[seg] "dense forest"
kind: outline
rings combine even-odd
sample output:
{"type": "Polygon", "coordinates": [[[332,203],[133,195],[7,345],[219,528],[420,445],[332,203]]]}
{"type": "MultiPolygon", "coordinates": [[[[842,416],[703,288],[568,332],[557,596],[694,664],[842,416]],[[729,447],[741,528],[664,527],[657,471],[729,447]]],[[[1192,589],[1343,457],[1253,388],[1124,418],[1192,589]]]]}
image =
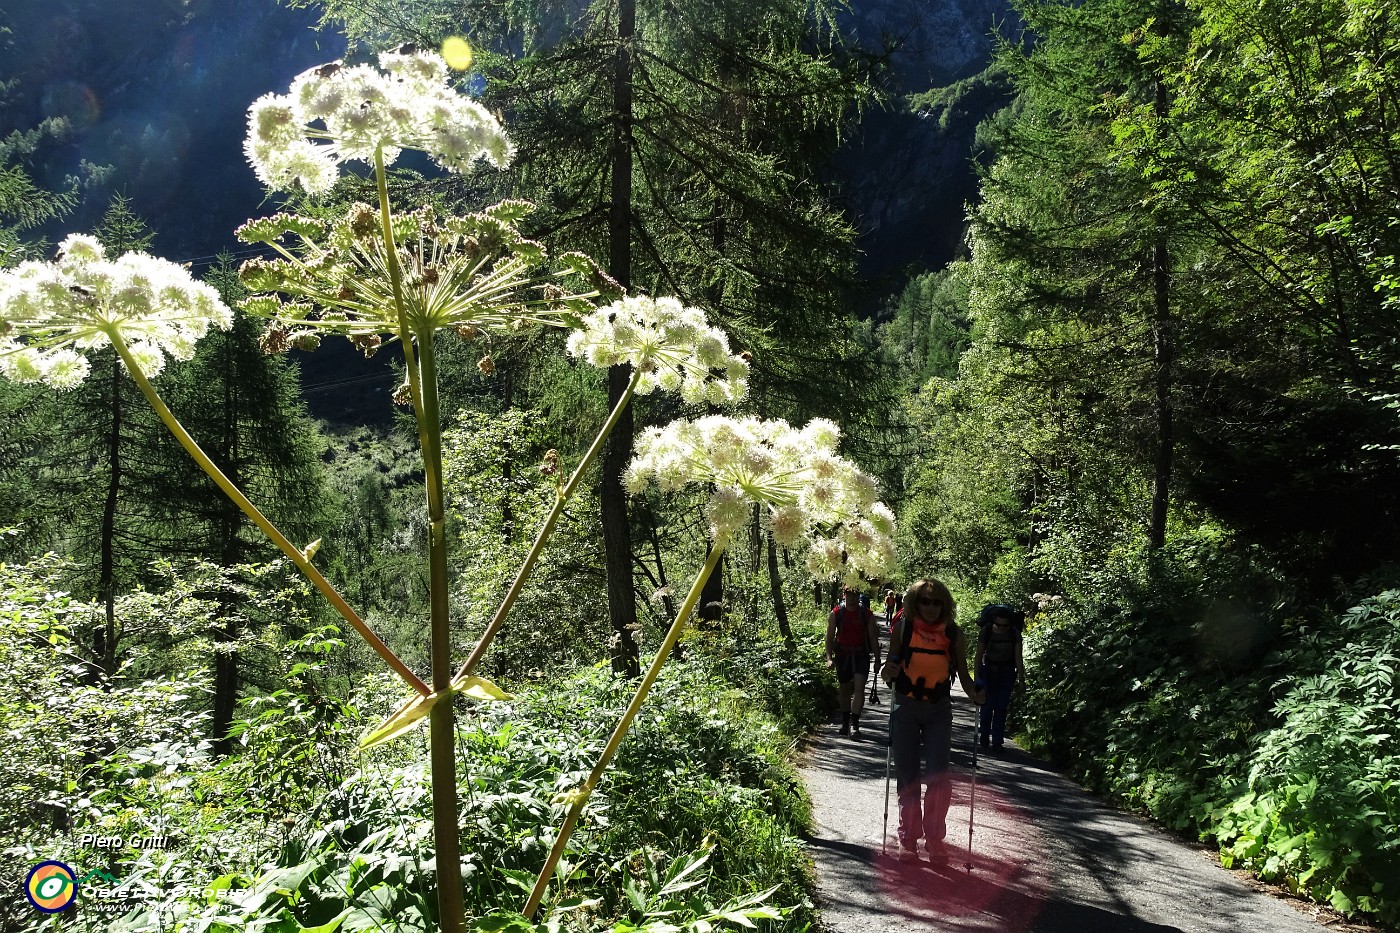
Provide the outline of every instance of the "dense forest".
{"type": "Polygon", "coordinates": [[[287,0],[300,29],[319,17],[321,38],[295,65],[211,79],[220,41],[188,42],[148,80],[219,97],[234,123],[174,150],[173,118],[90,148],[91,101],[55,64],[63,46],[96,60],[146,57],[161,35],[228,36],[251,6],[167,2],[106,36],[54,28],[81,4],[0,16],[0,569],[0,848],[7,854],[0,929],[26,930],[808,930],[819,922],[803,839],[811,818],[791,750],[836,708],[821,635],[839,588],[946,579],[964,612],[994,601],[1026,610],[1027,687],[1012,706],[1016,738],[1104,796],[1218,851],[1221,862],[1383,927],[1400,923],[1400,562],[1400,64],[1400,7],[1368,1],[1020,0],[982,27],[993,51],[975,70],[949,64],[911,92],[894,40],[872,44],[824,1],[287,0]],[[852,140],[902,120],[943,137],[971,178],[953,260],[902,244],[881,261],[850,181],[852,140]],[[228,184],[257,190],[244,218],[198,209],[228,184]],[[242,178],[197,174],[215,138],[242,178]]]}

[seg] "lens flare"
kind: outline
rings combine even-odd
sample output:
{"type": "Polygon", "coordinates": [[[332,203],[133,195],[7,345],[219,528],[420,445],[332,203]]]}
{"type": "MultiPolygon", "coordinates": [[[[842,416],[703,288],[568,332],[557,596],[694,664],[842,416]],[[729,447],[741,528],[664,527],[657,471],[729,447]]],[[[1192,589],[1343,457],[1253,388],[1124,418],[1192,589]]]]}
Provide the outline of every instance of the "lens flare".
{"type": "Polygon", "coordinates": [[[450,68],[459,71],[464,71],[471,67],[473,60],[473,52],[468,42],[460,36],[451,36],[444,40],[441,51],[442,56],[450,68]]]}

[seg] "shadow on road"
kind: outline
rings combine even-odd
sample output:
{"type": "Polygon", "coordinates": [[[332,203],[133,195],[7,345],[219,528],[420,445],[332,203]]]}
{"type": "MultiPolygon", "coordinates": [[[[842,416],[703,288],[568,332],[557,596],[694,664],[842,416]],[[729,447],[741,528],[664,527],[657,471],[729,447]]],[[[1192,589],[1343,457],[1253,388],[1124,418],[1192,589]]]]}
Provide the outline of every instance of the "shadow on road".
{"type": "Polygon", "coordinates": [[[914,922],[937,921],[938,929],[951,931],[996,930],[1011,933],[1181,933],[1180,928],[1154,923],[1082,903],[1056,899],[1037,888],[1036,880],[1017,863],[974,855],[969,866],[966,849],[953,851],[946,865],[934,866],[925,861],[909,865],[869,847],[820,838],[809,840],[811,846],[825,851],[824,868],[836,872],[836,887],[866,885],[874,877],[885,915],[914,922]]]}
{"type": "Polygon", "coordinates": [[[838,736],[835,723],[820,728],[807,746],[803,770],[817,806],[816,830],[807,842],[819,872],[825,924],[838,933],[919,933],[932,930],[960,933],[1170,933],[1302,928],[1300,918],[1261,914],[1268,906],[1249,898],[1235,879],[1137,818],[1117,811],[1088,795],[1052,767],[1009,745],[999,754],[976,753],[976,790],[972,783],[976,708],[955,692],[952,757],[953,802],[948,821],[949,862],[945,865],[907,864],[896,860],[897,809],[892,787],[888,803],[888,854],[882,854],[888,704],[865,709],[862,736],[838,736]],[[970,817],[975,830],[970,857],[968,833],[970,817]]]}

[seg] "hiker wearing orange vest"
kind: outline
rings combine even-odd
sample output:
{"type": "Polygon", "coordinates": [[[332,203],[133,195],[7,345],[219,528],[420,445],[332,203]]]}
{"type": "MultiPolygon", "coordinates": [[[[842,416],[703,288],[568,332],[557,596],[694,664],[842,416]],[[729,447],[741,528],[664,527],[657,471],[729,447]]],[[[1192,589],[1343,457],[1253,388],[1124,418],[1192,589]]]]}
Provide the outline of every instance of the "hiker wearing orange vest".
{"type": "Polygon", "coordinates": [[[860,734],[860,718],[865,702],[865,685],[873,665],[877,670],[880,663],[879,632],[870,608],[860,605],[858,589],[846,587],[843,592],[843,603],[835,607],[829,616],[825,641],[825,647],[828,664],[836,669],[839,687],[838,695],[842,717],[841,735],[860,734]]]}
{"type": "Polygon", "coordinates": [[[952,724],[951,680],[955,673],[964,692],[979,706],[985,701],[985,692],[974,684],[967,667],[966,638],[956,623],[955,606],[946,585],[934,578],[914,582],[905,594],[904,607],[894,621],[889,659],[880,674],[896,695],[889,725],[899,807],[900,860],[918,861],[918,841],[923,837],[930,862],[946,863],[946,817],[951,801],[950,759],[952,724]]]}

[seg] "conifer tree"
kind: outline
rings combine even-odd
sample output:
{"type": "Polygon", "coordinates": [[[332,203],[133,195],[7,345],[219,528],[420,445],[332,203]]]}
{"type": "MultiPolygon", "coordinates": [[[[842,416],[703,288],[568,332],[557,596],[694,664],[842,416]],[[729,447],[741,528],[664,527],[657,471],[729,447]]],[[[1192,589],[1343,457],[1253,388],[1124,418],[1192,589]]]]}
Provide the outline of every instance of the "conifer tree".
{"type": "MultiPolygon", "coordinates": [[[[260,324],[235,311],[234,327],[205,336],[194,359],[162,378],[162,390],[168,404],[222,472],[236,483],[287,533],[309,544],[325,528],[324,481],[319,457],[324,444],[301,402],[295,369],[282,357],[265,355],[259,347],[260,324]]],[[[180,527],[180,534],[163,543],[167,553],[208,559],[226,568],[276,558],[275,547],[249,524],[235,504],[166,436],[169,456],[134,484],[158,527],[180,527]]],[[[228,753],[228,734],[241,688],[238,654],[233,647],[239,636],[237,608],[224,603],[215,627],[213,714],[211,725],[217,754],[228,753]]],[[[231,259],[223,256],[206,278],[232,307],[243,292],[231,259]]]]}
{"type": "MultiPolygon", "coordinates": [[[[598,257],[616,281],[633,291],[672,294],[705,310],[754,356],[750,395],[760,415],[797,420],[815,414],[841,418],[870,411],[871,363],[853,346],[846,304],[853,277],[853,229],[818,176],[849,117],[872,98],[866,63],[844,50],[834,33],[831,8],[789,0],[706,0],[683,11],[657,0],[597,0],[575,15],[555,4],[333,1],[323,4],[326,18],[343,24],[352,38],[384,43],[407,39],[435,48],[449,34],[464,33],[476,49],[487,102],[505,111],[517,152],[513,165],[498,181],[512,195],[533,199],[542,207],[534,235],[557,247],[583,250],[598,257]]],[[[615,669],[637,672],[631,531],[619,478],[632,446],[631,412],[614,429],[602,464],[601,495],[615,669]]],[[[628,378],[621,371],[609,375],[609,398],[616,400],[628,378]]]]}

